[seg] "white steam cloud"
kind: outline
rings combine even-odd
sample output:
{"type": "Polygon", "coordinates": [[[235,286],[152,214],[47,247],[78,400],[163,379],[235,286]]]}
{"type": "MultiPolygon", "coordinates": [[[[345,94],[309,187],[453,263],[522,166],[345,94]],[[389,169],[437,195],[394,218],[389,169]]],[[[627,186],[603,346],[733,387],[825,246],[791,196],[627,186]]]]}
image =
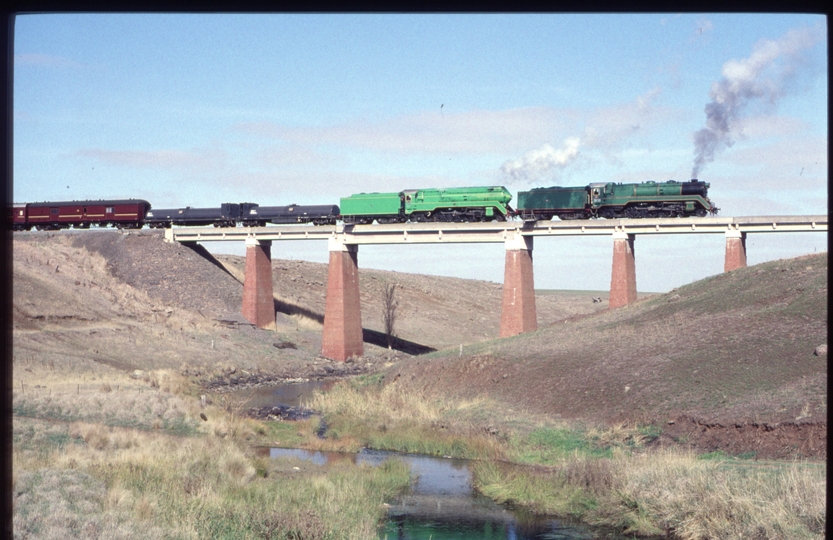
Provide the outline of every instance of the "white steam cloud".
{"type": "Polygon", "coordinates": [[[562,148],[556,149],[547,143],[538,149],[529,151],[516,160],[508,160],[501,165],[501,172],[512,181],[523,180],[535,180],[554,171],[562,170],[575,159],[579,152],[580,139],[576,137],[570,137],[565,140],[562,148]]]}
{"type": "Polygon", "coordinates": [[[791,31],[777,40],[765,40],[758,43],[749,58],[727,61],[722,67],[722,79],[713,83],[709,93],[711,100],[705,107],[706,127],[694,133],[695,155],[691,178],[697,178],[705,164],[713,161],[716,152],[734,144],[734,135],[739,131],[738,120],[748,104],[754,101],[767,101],[773,106],[787,91],[789,82],[794,78],[801,63],[801,53],[814,45],[818,39],[818,33],[808,27],[791,31]]]}

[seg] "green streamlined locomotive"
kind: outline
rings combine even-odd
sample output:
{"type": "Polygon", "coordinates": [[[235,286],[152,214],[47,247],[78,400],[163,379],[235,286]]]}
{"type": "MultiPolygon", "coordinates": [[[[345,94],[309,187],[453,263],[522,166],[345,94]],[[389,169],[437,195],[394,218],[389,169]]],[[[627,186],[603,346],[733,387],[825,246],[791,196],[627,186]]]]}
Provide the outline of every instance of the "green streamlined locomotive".
{"type": "Polygon", "coordinates": [[[340,199],[340,210],[343,221],[348,224],[367,224],[375,221],[379,223],[420,222],[465,222],[503,220],[514,213],[509,205],[512,195],[502,186],[480,187],[404,190],[397,193],[361,193],[340,199]]]}
{"type": "Polygon", "coordinates": [[[708,197],[709,183],[694,179],[689,182],[679,182],[672,180],[661,182],[648,181],[640,183],[623,184],[609,183],[592,183],[584,187],[558,187],[538,188],[518,193],[518,207],[517,214],[525,220],[549,220],[556,216],[563,220],[601,217],[609,219],[617,218],[673,217],[704,216],[717,213],[718,209],[708,197]]]}

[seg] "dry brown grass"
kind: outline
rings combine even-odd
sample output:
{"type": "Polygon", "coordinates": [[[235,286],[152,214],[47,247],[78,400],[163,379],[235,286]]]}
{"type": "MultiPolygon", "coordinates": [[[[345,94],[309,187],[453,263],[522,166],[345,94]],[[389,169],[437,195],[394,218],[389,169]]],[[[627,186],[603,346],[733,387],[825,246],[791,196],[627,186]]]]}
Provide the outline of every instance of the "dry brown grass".
{"type": "Polygon", "coordinates": [[[35,379],[41,384],[24,384],[24,391],[19,387],[13,394],[13,403],[15,414],[71,422],[99,422],[106,425],[152,429],[166,426],[178,430],[192,430],[197,424],[198,411],[196,399],[178,393],[188,388],[186,382],[174,374],[163,372],[159,374],[151,373],[146,382],[102,369],[97,375],[92,373],[66,373],[63,379],[59,370],[35,379]]]}
{"type": "Polygon", "coordinates": [[[664,450],[639,457],[619,453],[612,461],[612,478],[604,481],[611,482],[615,489],[596,490],[605,502],[601,505],[608,513],[605,522],[615,513],[620,524],[627,523],[630,531],[649,534],[672,532],[683,540],[764,538],[768,539],[823,538],[826,518],[826,469],[824,465],[795,462],[770,466],[699,459],[692,453],[678,450],[664,450]]]}
{"type": "Polygon", "coordinates": [[[473,470],[478,489],[495,500],[512,503],[538,513],[570,514],[596,525],[616,528],[629,534],[665,536],[687,540],[732,539],[760,539],[775,540],[824,538],[826,519],[826,468],[824,464],[799,462],[779,463],[732,462],[698,459],[692,452],[668,449],[646,454],[634,454],[616,448],[612,458],[571,457],[556,467],[542,468],[508,467],[486,462],[477,463],[473,470]]]}
{"type": "Polygon", "coordinates": [[[167,538],[165,532],[155,524],[147,521],[141,523],[131,511],[132,503],[124,498],[114,498],[108,491],[104,482],[82,471],[43,468],[36,471],[21,471],[15,477],[15,492],[14,537],[22,539],[36,538],[47,540],[60,540],[68,538],[100,539],[132,539],[137,537],[137,531],[141,531],[141,537],[149,540],[167,538]]]}
{"type": "Polygon", "coordinates": [[[337,384],[326,392],[316,392],[307,405],[311,408],[331,414],[371,419],[381,419],[388,422],[405,422],[426,425],[432,425],[451,418],[456,418],[462,420],[482,417],[494,417],[506,408],[484,396],[468,399],[458,399],[437,397],[393,384],[381,386],[375,385],[359,386],[346,381],[337,384]]]}
{"type": "Polygon", "coordinates": [[[32,438],[15,445],[15,536],[21,538],[264,538],[338,538],[358,540],[371,537],[384,512],[382,503],[409,484],[408,470],[403,464],[371,468],[342,463],[329,471],[304,464],[303,469],[256,457],[237,440],[212,436],[182,438],[154,432],[108,427],[88,423],[60,424],[44,431],[38,420],[18,419],[15,427],[17,440],[32,438]],[[47,444],[35,449],[35,439],[47,444]]]}
{"type": "Polygon", "coordinates": [[[355,450],[362,447],[368,447],[434,455],[454,455],[460,457],[505,458],[500,441],[487,418],[499,416],[499,406],[485,398],[469,400],[440,399],[417,392],[404,390],[395,385],[378,386],[373,384],[362,387],[346,382],[336,385],[325,393],[315,393],[309,404],[311,408],[322,411],[330,429],[327,440],[315,442],[315,447],[339,450],[355,450]]]}
{"type": "Polygon", "coordinates": [[[633,423],[627,422],[622,422],[607,426],[592,426],[587,429],[586,434],[587,438],[594,441],[598,446],[605,447],[642,447],[648,440],[644,432],[638,426],[633,423]]]}

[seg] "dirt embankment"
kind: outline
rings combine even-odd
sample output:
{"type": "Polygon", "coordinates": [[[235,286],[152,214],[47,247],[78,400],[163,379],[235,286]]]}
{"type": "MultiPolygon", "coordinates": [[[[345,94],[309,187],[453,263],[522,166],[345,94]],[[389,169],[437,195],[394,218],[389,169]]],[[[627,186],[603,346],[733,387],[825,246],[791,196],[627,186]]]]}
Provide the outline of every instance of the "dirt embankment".
{"type": "Polygon", "coordinates": [[[654,444],[689,444],[701,450],[714,451],[721,451],[731,455],[754,455],[758,459],[774,458],[826,458],[827,428],[826,420],[774,422],[746,422],[740,421],[733,423],[711,422],[683,415],[663,426],[662,434],[654,444]]]}
{"type": "Polygon", "coordinates": [[[364,358],[344,365],[320,357],[327,265],[296,261],[273,260],[277,331],[257,330],[241,318],[243,257],[205,257],[186,246],[164,243],[159,232],[88,231],[64,233],[24,233],[14,236],[14,357],[49,362],[87,361],[124,370],[174,368],[206,381],[238,387],[283,379],[339,377],[384,370],[388,379],[423,391],[465,396],[486,394],[513,407],[573,420],[653,423],[662,434],[657,441],[693,444],[702,449],[779,456],[826,456],[826,357],[813,355],[814,348],[827,341],[827,254],[773,262],[715,276],[619,310],[606,311],[606,302],[593,303],[596,292],[563,292],[537,295],[539,331],[501,341],[498,336],[502,288],[500,284],[361,269],[362,326],[378,334],[382,329],[382,290],[385,283],[396,283],[399,306],[397,333],[403,340],[437,352],[417,357],[366,342],[364,358]]]}
{"type": "Polygon", "coordinates": [[[690,444],[700,449],[755,454],[761,457],[826,456],[827,392],[827,357],[815,355],[816,347],[827,342],[827,253],[793,259],[775,261],[712,277],[639,302],[627,308],[601,312],[580,319],[544,326],[534,333],[472,346],[462,355],[450,351],[417,358],[388,369],[387,378],[409,388],[464,397],[489,395],[515,407],[572,420],[652,423],[662,434],[657,441],[690,444]]]}
{"type": "MultiPolygon", "coordinates": [[[[165,243],[158,231],[102,231],[16,234],[15,238],[14,297],[17,353],[48,351],[92,356],[100,363],[131,369],[175,368],[233,386],[243,386],[288,379],[333,377],[371,372],[395,360],[408,357],[411,350],[427,351],[494,339],[499,331],[502,287],[496,283],[361,269],[360,280],[363,326],[366,331],[365,355],[360,361],[343,364],[320,356],[327,273],[326,264],[276,259],[273,263],[277,332],[252,327],[240,314],[245,257],[226,255],[211,256],[203,249],[165,243]],[[385,283],[396,284],[398,350],[388,351],[382,335],[382,293],[385,283]]],[[[594,303],[590,292],[561,292],[538,297],[542,321],[548,322],[599,311],[606,303],[594,303]]]]}

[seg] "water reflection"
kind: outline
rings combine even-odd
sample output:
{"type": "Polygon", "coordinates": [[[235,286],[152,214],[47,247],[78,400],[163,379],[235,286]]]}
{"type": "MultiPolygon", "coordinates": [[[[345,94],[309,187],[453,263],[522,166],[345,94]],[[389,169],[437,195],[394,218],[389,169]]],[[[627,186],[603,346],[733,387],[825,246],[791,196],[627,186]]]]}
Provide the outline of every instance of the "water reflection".
{"type": "Polygon", "coordinates": [[[294,383],[287,383],[238,391],[236,395],[246,399],[245,407],[254,408],[278,406],[299,407],[306,405],[306,401],[311,397],[314,391],[329,391],[338,380],[327,380],[325,381],[314,381],[294,383]]]}
{"type": "Polygon", "coordinates": [[[269,455],[273,458],[285,457],[306,460],[321,466],[340,460],[348,460],[354,463],[375,466],[392,457],[402,460],[409,464],[416,478],[409,492],[390,502],[387,521],[380,532],[379,538],[391,540],[495,539],[510,540],[555,539],[613,539],[622,537],[608,536],[584,526],[510,510],[478,494],[471,487],[471,474],[467,460],[438,458],[364,449],[358,453],[319,452],[296,449],[270,448],[269,455]]]}
{"type": "Polygon", "coordinates": [[[448,522],[419,521],[410,519],[400,520],[396,518],[391,518],[380,533],[379,540],[430,540],[463,539],[504,540],[536,540],[553,539],[576,540],[603,538],[581,530],[572,525],[561,525],[555,521],[545,524],[522,524],[514,521],[498,522],[490,520],[474,521],[461,519],[448,522]]]}

